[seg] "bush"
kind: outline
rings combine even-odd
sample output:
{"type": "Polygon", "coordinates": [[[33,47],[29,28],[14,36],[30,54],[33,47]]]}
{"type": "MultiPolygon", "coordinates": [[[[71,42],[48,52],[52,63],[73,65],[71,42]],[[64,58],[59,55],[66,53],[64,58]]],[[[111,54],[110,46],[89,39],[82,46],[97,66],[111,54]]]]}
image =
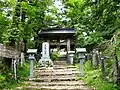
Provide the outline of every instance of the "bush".
{"type": "Polygon", "coordinates": [[[59,54],[58,52],[53,52],[52,54],[51,52],[51,57],[52,61],[58,60],[60,55],[59,54]]]}
{"type": "Polygon", "coordinates": [[[84,66],[85,72],[85,76],[81,78],[80,76],[79,79],[82,79],[88,86],[93,87],[94,87],[98,90],[118,90],[119,89],[117,85],[115,83],[111,82],[110,82],[103,80],[102,75],[101,69],[100,68],[96,69],[93,68],[91,62],[89,61],[87,61],[84,66]]]}
{"type": "Polygon", "coordinates": [[[5,76],[4,78],[1,74],[0,76],[0,90],[3,86],[3,82],[5,81],[5,76]]]}
{"type": "Polygon", "coordinates": [[[78,57],[77,54],[74,54],[74,64],[77,64],[79,60],[78,61],[78,57]]]}
{"type": "Polygon", "coordinates": [[[13,71],[12,73],[9,69],[8,71],[7,65],[6,67],[3,63],[2,66],[0,63],[0,69],[1,67],[0,72],[0,90],[6,89],[9,90],[14,90],[15,87],[19,85],[22,85],[21,81],[22,83],[23,79],[24,81],[27,76],[28,78],[29,72],[29,63],[25,63],[22,67],[20,66],[18,66],[17,71],[17,80],[18,81],[14,80],[14,76],[13,71]]]}
{"type": "Polygon", "coordinates": [[[3,64],[0,64],[0,74],[8,73],[9,71],[7,66],[3,64]]]}
{"type": "Polygon", "coordinates": [[[20,65],[18,68],[17,72],[18,80],[25,80],[29,75],[29,63],[28,62],[26,63],[21,67],[20,65]]]}

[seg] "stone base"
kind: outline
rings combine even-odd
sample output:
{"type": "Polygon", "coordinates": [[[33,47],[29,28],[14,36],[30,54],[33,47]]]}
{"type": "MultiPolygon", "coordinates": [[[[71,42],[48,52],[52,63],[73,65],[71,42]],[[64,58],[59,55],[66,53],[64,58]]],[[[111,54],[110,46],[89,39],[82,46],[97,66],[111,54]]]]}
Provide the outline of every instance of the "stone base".
{"type": "Polygon", "coordinates": [[[39,67],[52,67],[53,65],[53,63],[51,59],[41,58],[39,61],[39,67]]]}

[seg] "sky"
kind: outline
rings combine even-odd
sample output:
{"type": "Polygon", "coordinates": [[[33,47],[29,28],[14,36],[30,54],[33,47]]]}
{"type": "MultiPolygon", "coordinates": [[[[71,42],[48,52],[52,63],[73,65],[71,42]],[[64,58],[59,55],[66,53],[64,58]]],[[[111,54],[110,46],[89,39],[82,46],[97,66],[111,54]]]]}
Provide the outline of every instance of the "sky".
{"type": "Polygon", "coordinates": [[[54,4],[58,9],[59,11],[57,12],[63,12],[65,10],[64,6],[61,2],[61,0],[55,0],[54,4]]]}
{"type": "Polygon", "coordinates": [[[59,0],[55,0],[54,4],[58,9],[59,7],[59,9],[63,7],[61,1],[59,0]]]}

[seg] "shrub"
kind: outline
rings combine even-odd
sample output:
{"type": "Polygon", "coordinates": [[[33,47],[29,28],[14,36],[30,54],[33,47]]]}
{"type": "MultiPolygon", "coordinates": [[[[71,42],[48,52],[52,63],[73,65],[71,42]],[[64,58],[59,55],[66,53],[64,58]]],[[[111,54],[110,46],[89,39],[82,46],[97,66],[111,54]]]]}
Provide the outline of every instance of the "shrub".
{"type": "Polygon", "coordinates": [[[105,80],[103,80],[102,75],[101,69],[100,68],[96,69],[93,68],[91,62],[90,61],[86,61],[84,66],[85,72],[85,76],[81,78],[80,76],[78,79],[82,79],[88,86],[93,87],[94,87],[98,90],[119,90],[118,86],[114,83],[113,82],[109,82],[105,80]]]}
{"type": "Polygon", "coordinates": [[[22,85],[21,81],[22,83],[23,79],[24,81],[27,76],[28,78],[29,72],[29,63],[25,63],[22,67],[20,66],[18,66],[17,71],[17,80],[18,81],[14,80],[14,76],[13,72],[12,72],[9,70],[8,70],[7,66],[3,65],[5,64],[0,64],[0,69],[1,67],[0,72],[0,90],[6,89],[7,90],[14,90],[15,87],[19,85],[22,85]]]}
{"type": "Polygon", "coordinates": [[[60,55],[59,54],[58,52],[53,52],[52,54],[51,52],[51,57],[52,61],[58,60],[60,55]]]}
{"type": "Polygon", "coordinates": [[[3,64],[0,64],[0,74],[8,73],[9,71],[7,66],[3,64]]]}

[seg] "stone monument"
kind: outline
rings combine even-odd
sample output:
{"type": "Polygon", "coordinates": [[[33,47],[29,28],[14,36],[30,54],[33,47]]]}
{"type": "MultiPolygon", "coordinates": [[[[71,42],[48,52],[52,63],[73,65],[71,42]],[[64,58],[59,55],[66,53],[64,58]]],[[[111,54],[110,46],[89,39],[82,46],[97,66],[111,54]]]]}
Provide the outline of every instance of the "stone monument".
{"type": "Polygon", "coordinates": [[[49,43],[48,42],[44,42],[43,44],[42,42],[42,56],[40,60],[39,61],[39,66],[44,67],[54,66],[53,65],[53,63],[51,59],[50,58],[49,47],[49,43]]]}

